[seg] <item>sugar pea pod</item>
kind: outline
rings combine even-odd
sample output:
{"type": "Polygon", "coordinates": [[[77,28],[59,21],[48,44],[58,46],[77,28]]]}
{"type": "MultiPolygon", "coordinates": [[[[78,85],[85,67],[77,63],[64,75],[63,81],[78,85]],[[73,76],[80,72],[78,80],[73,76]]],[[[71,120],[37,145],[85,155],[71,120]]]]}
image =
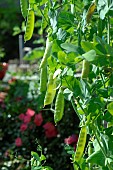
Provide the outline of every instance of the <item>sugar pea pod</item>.
{"type": "Polygon", "coordinates": [[[92,3],[88,9],[86,17],[86,22],[89,23],[94,12],[96,7],[96,3],[94,2],[92,2],[92,3]]]}
{"type": "Polygon", "coordinates": [[[22,16],[25,18],[27,17],[28,11],[28,0],[20,0],[20,4],[22,16]]]}
{"type": "Polygon", "coordinates": [[[62,89],[63,88],[60,88],[57,95],[55,103],[55,107],[54,118],[55,123],[56,123],[62,119],[64,111],[64,95],[62,89]]]}
{"type": "Polygon", "coordinates": [[[46,46],[43,58],[42,59],[40,66],[40,68],[43,68],[47,63],[47,59],[50,55],[51,54],[51,50],[53,42],[48,39],[50,38],[47,38],[46,42],[46,46]]]}
{"type": "Polygon", "coordinates": [[[49,77],[47,85],[47,89],[44,101],[44,106],[47,105],[51,104],[52,103],[56,93],[56,81],[57,80],[53,79],[53,73],[51,73],[50,72],[49,77]]]}
{"type": "Polygon", "coordinates": [[[31,9],[29,9],[27,17],[26,29],[24,37],[25,42],[31,39],[33,33],[34,27],[34,22],[35,18],[34,11],[31,9]]]}
{"type": "Polygon", "coordinates": [[[83,79],[87,78],[89,74],[90,68],[90,64],[87,60],[83,60],[83,64],[81,78],[83,79]]]}
{"type": "Polygon", "coordinates": [[[86,142],[87,132],[86,126],[82,126],[81,131],[80,129],[79,139],[78,139],[76,151],[74,157],[74,163],[75,161],[78,162],[80,160],[83,154],[86,142]]]}
{"type": "Polygon", "coordinates": [[[41,93],[46,91],[47,87],[46,88],[47,80],[47,66],[46,66],[42,68],[41,68],[40,81],[40,91],[41,93]]]}

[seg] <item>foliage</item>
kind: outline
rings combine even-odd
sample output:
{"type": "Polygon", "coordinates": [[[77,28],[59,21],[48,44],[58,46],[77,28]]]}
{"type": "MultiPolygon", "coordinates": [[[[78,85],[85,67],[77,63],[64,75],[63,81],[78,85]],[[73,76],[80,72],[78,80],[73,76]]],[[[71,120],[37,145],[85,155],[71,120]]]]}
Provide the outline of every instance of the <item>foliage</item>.
{"type": "MultiPolygon", "coordinates": [[[[24,104],[22,108],[15,105],[11,107],[9,100],[7,104],[9,106],[7,111],[3,112],[4,114],[12,108],[12,116],[16,111],[18,117],[21,112],[24,118],[29,112],[28,108],[32,113],[27,121],[31,124],[31,119],[35,125],[40,125],[39,128],[44,130],[46,137],[42,135],[42,143],[40,138],[38,139],[31,131],[35,131],[35,126],[30,132],[30,136],[32,134],[30,142],[35,140],[37,138],[45,152],[50,149],[57,147],[57,154],[52,154],[47,161],[47,166],[59,169],[73,169],[65,158],[65,151],[61,152],[60,148],[64,147],[64,146],[60,140],[60,146],[58,141],[64,132],[67,134],[67,124],[70,124],[70,128],[69,132],[76,131],[77,127],[75,125],[75,117],[77,116],[80,122],[79,126],[81,130],[79,136],[76,148],[72,149],[70,146],[65,148],[70,155],[73,165],[74,170],[80,169],[83,170],[95,169],[102,170],[113,170],[113,135],[112,137],[113,123],[112,119],[113,113],[113,66],[113,62],[112,58],[113,54],[112,41],[113,30],[112,27],[113,23],[112,19],[113,13],[113,2],[109,0],[102,1],[98,0],[93,1],[89,0],[79,0],[75,1],[71,0],[69,1],[65,0],[61,1],[43,0],[28,0],[29,8],[24,8],[24,10],[32,11],[33,16],[25,15],[24,16],[26,24],[25,36],[30,34],[30,38],[34,28],[34,23],[31,24],[32,30],[29,30],[29,23],[34,20],[34,15],[35,17],[40,10],[40,17],[42,17],[41,32],[45,34],[47,38],[43,58],[38,60],[38,64],[40,63],[39,71],[41,73],[43,68],[46,71],[44,75],[47,79],[46,83],[46,88],[42,88],[43,83],[41,74],[40,75],[40,85],[35,89],[38,89],[38,97],[36,93],[31,94],[34,101],[30,100],[19,103],[24,104]],[[59,89],[62,89],[63,100],[65,99],[63,105],[65,109],[65,113],[60,112],[60,99],[56,100],[59,93],[59,89]],[[45,138],[50,138],[51,134],[55,137],[52,143],[45,138]],[[38,116],[38,121],[40,117],[40,122],[36,123],[37,119],[34,114],[34,109],[38,116]],[[72,106],[75,112],[71,116],[70,112],[72,106]],[[80,74],[77,72],[80,65],[82,69],[80,74]],[[71,128],[71,120],[75,126],[71,128]],[[52,132],[50,133],[49,127],[51,126],[52,132]],[[49,149],[45,149],[47,144],[49,149]],[[14,110],[15,106],[19,108],[14,110]],[[51,82],[49,78],[51,74],[51,82]],[[46,104],[44,104],[45,98],[46,100],[46,104]],[[23,109],[18,113],[19,109],[23,109]],[[41,123],[46,120],[43,125],[41,123]],[[56,126],[53,125],[55,121],[56,126]],[[65,164],[61,164],[62,161],[65,164]]],[[[40,153],[36,153],[36,144],[31,155],[36,158],[35,162],[36,168],[42,168],[40,153]]],[[[17,136],[16,144],[19,148],[22,144],[21,137],[17,136]]],[[[70,136],[68,140],[64,140],[69,144],[74,140],[75,144],[75,137],[70,136]]],[[[25,87],[29,87],[24,85],[24,94],[26,99],[27,95],[27,91],[25,87]]],[[[20,128],[19,132],[27,129],[27,125],[20,128]]],[[[43,159],[44,160],[47,155],[41,153],[43,159]]],[[[41,136],[43,130],[39,130],[39,136],[41,136]]],[[[25,119],[21,117],[22,123],[25,123],[25,119]]],[[[33,148],[27,148],[26,152],[33,148]]],[[[16,90],[20,96],[20,91],[16,90]]],[[[32,168],[34,169],[34,164],[32,164],[32,168]]],[[[25,41],[29,40],[25,37],[25,41]]],[[[6,98],[6,103],[8,99],[6,98]]]]}
{"type": "MultiPolygon", "coordinates": [[[[35,12],[40,10],[42,15],[42,27],[41,25],[42,33],[46,28],[47,38],[45,52],[43,57],[41,61],[40,70],[47,66],[48,71],[47,75],[48,77],[52,73],[55,80],[57,89],[62,88],[65,99],[71,102],[74,109],[80,120],[80,126],[81,128],[85,126],[87,129],[87,142],[83,152],[83,147],[82,152],[72,153],[72,157],[73,165],[74,169],[79,169],[83,170],[92,169],[103,169],[109,170],[113,169],[113,150],[111,146],[112,142],[112,119],[113,109],[112,96],[113,98],[112,90],[112,86],[113,72],[112,68],[113,63],[112,58],[113,53],[112,42],[112,31],[113,33],[112,24],[113,2],[109,0],[102,1],[98,0],[93,1],[89,0],[85,0],[69,1],[65,0],[61,2],[56,0],[52,1],[53,0],[48,1],[44,0],[39,1],[35,0],[31,0],[29,3],[29,9],[35,12]],[[83,66],[82,71],[83,75],[78,77],[76,76],[77,72],[77,66],[83,62],[83,66]],[[49,38],[49,43],[52,43],[51,52],[47,44],[49,38]],[[102,157],[101,161],[97,158],[102,157]],[[86,61],[90,63],[86,65],[86,61]],[[90,152],[87,150],[91,150],[90,152]]],[[[55,106],[55,101],[53,101],[51,106],[54,113],[56,113],[54,106],[55,106]]],[[[46,87],[45,99],[46,97],[46,93],[51,91],[54,89],[46,87]]],[[[81,136],[80,134],[77,149],[78,151],[80,146],[79,141],[81,141],[81,136]]],[[[30,22],[29,17],[27,22],[30,22]]],[[[27,29],[27,23],[26,25],[26,31],[27,29]]],[[[57,120],[61,120],[59,117],[57,120]]],[[[55,116],[54,121],[56,122],[55,116]]]]}

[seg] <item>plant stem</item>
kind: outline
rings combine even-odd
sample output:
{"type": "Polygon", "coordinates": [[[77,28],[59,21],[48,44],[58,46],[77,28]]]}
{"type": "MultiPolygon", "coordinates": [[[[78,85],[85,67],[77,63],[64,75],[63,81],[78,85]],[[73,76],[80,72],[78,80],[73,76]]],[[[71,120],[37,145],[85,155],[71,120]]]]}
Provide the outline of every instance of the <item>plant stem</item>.
{"type": "MultiPolygon", "coordinates": [[[[106,161],[107,157],[107,156],[104,149],[101,145],[98,133],[96,133],[96,129],[97,129],[94,125],[93,130],[94,134],[96,138],[101,150],[105,158],[106,161]]],[[[107,162],[107,166],[109,170],[112,170],[109,164],[107,162]]]]}
{"type": "Polygon", "coordinates": [[[75,112],[81,121],[81,117],[78,112],[75,106],[74,100],[71,98],[71,103],[75,112]]]}
{"type": "Polygon", "coordinates": [[[44,14],[41,9],[40,5],[39,4],[39,9],[41,13],[48,25],[49,26],[50,25],[44,14]]]}
{"type": "Polygon", "coordinates": [[[73,4],[71,4],[71,12],[74,16],[75,12],[75,5],[73,4]]]}
{"type": "MultiPolygon", "coordinates": [[[[109,14],[107,18],[108,22],[107,20],[108,25],[106,26],[108,26],[107,31],[107,43],[110,44],[110,17],[109,14]]],[[[108,7],[110,4],[110,0],[108,0],[108,7]]]]}
{"type": "MultiPolygon", "coordinates": [[[[92,145],[90,141],[88,144],[88,155],[89,157],[92,153],[92,145]]],[[[89,163],[89,170],[92,170],[92,163],[89,163]]]]}
{"type": "Polygon", "coordinates": [[[108,14],[108,26],[107,30],[108,28],[107,33],[107,43],[110,44],[110,18],[108,14]]]}

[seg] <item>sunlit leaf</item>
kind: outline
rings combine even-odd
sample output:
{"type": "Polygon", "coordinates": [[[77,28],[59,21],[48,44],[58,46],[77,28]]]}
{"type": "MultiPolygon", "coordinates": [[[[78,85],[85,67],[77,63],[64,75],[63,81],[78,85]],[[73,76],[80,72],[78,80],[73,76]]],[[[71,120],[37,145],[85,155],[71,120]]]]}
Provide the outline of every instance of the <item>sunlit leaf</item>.
{"type": "Polygon", "coordinates": [[[112,102],[108,104],[107,107],[107,108],[111,115],[113,115],[113,102],[112,102]]]}

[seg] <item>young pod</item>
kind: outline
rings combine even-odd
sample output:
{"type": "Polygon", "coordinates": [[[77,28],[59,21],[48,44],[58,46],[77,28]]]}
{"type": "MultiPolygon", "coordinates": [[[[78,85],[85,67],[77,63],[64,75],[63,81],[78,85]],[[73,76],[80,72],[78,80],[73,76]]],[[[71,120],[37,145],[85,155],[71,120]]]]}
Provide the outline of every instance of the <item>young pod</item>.
{"type": "Polygon", "coordinates": [[[40,91],[41,93],[46,91],[47,87],[46,88],[47,80],[47,66],[46,66],[42,68],[41,67],[40,80],[40,91]]]}
{"type": "Polygon", "coordinates": [[[90,69],[90,64],[87,60],[83,60],[83,65],[82,69],[81,78],[84,79],[88,77],[90,69]]]}
{"type": "Polygon", "coordinates": [[[54,118],[55,123],[56,123],[62,119],[64,111],[64,95],[62,89],[63,88],[60,88],[57,95],[55,103],[55,107],[54,118]]]}
{"type": "Polygon", "coordinates": [[[29,9],[27,17],[26,29],[24,37],[25,42],[31,39],[33,33],[34,27],[34,22],[35,18],[34,11],[31,9],[29,9]]]}
{"type": "Polygon", "coordinates": [[[45,50],[44,55],[41,62],[40,67],[41,68],[45,67],[46,63],[47,65],[47,60],[51,53],[51,50],[53,42],[48,39],[50,38],[47,38],[46,42],[46,46],[45,50]]]}
{"type": "Polygon", "coordinates": [[[47,89],[44,101],[44,106],[47,105],[51,104],[52,103],[56,93],[56,81],[57,80],[53,79],[53,73],[50,73],[49,76],[47,87],[47,89]]]}
{"type": "Polygon", "coordinates": [[[94,2],[92,2],[92,3],[88,9],[86,17],[86,23],[89,23],[91,19],[96,7],[96,3],[94,2]]]}
{"type": "Polygon", "coordinates": [[[28,11],[28,0],[20,0],[20,4],[22,16],[25,18],[27,17],[28,11]]]}
{"type": "Polygon", "coordinates": [[[80,131],[79,138],[77,144],[77,146],[76,151],[74,157],[74,163],[75,161],[78,162],[80,160],[83,154],[86,142],[87,132],[86,126],[83,126],[80,131]]]}

